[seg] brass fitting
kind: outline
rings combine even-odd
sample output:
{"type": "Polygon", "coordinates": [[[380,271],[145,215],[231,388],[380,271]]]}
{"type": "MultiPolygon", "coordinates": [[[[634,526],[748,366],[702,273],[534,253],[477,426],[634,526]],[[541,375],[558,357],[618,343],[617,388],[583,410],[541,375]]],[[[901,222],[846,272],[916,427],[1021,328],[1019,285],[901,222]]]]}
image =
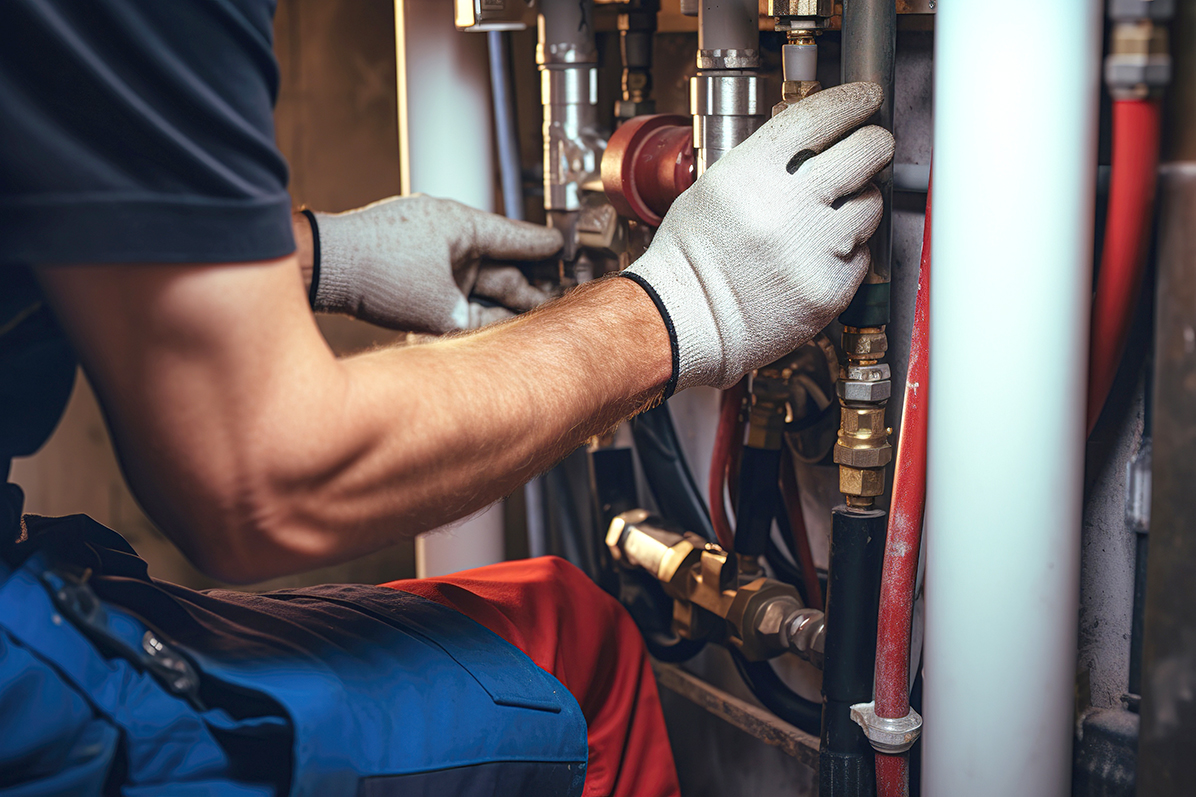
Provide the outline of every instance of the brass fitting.
{"type": "Polygon", "coordinates": [[[1112,27],[1110,38],[1109,52],[1104,64],[1105,80],[1114,99],[1141,99],[1159,93],[1169,83],[1171,74],[1171,60],[1166,26],[1147,19],[1128,21],[1116,21],[1112,27]]]}
{"type": "Polygon", "coordinates": [[[791,373],[786,373],[781,360],[757,370],[752,379],[749,409],[747,446],[770,450],[779,450],[782,446],[785,424],[791,413],[789,406],[790,393],[788,379],[791,373]]]}
{"type": "Polygon", "coordinates": [[[842,410],[841,427],[834,451],[834,461],[838,464],[858,468],[882,468],[892,460],[892,446],[887,440],[891,430],[885,426],[885,406],[881,405],[860,408],[844,406],[842,410]]]}
{"type": "Polygon", "coordinates": [[[755,562],[748,571],[724,550],[690,533],[681,534],[660,527],[641,509],[621,514],[613,520],[605,540],[614,559],[625,566],[643,568],[659,580],[668,595],[674,599],[673,625],[679,636],[692,639],[703,638],[736,646],[749,661],[759,661],[790,651],[817,663],[822,659],[822,612],[804,607],[796,590],[789,585],[763,576],[755,562]]]}
{"type": "Polygon", "coordinates": [[[839,465],[840,488],[849,507],[870,508],[875,497],[883,494],[885,486],[884,467],[892,461],[893,453],[889,438],[891,431],[885,424],[885,412],[887,401],[891,394],[891,376],[889,366],[881,361],[887,351],[887,338],[883,327],[865,328],[843,327],[842,344],[846,356],[836,388],[841,403],[841,423],[832,459],[839,465]]]}
{"type": "Polygon", "coordinates": [[[842,344],[849,364],[873,364],[882,359],[887,350],[887,338],[884,328],[867,328],[845,327],[842,334],[842,344]]]}
{"type": "Polygon", "coordinates": [[[834,0],[768,0],[767,15],[772,17],[789,18],[794,17],[803,18],[804,24],[822,27],[826,26],[830,18],[834,13],[834,0]]]}

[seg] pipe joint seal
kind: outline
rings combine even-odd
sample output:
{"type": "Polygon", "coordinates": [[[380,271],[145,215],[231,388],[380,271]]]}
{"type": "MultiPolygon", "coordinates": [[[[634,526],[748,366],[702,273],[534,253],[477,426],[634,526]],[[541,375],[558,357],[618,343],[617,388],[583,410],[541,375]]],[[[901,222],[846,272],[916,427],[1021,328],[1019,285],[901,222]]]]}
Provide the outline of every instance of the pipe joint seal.
{"type": "Polygon", "coordinates": [[[921,716],[911,708],[904,717],[896,718],[879,717],[875,712],[875,702],[854,704],[850,708],[850,718],[861,727],[872,746],[878,752],[888,754],[898,754],[908,752],[920,735],[923,721],[921,716]]]}
{"type": "Polygon", "coordinates": [[[752,69],[760,67],[761,59],[758,49],[704,49],[698,51],[696,58],[697,68],[701,70],[719,70],[752,69]]]}
{"type": "Polygon", "coordinates": [[[1172,66],[1166,26],[1147,20],[1129,22],[1119,21],[1114,23],[1111,35],[1110,50],[1104,62],[1104,79],[1114,99],[1132,99],[1145,97],[1158,92],[1171,81],[1172,66]]]}

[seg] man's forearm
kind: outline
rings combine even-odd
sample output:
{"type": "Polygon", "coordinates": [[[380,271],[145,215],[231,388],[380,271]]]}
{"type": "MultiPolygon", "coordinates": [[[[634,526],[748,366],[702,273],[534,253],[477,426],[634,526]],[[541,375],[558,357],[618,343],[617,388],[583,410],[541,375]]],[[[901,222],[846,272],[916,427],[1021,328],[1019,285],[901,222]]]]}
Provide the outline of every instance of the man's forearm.
{"type": "MultiPolygon", "coordinates": [[[[346,436],[362,438],[363,448],[334,478],[315,490],[300,490],[287,499],[295,514],[294,524],[324,538],[329,550],[320,560],[348,558],[382,547],[399,535],[406,536],[434,528],[478,510],[505,495],[591,437],[631,415],[659,396],[672,371],[669,339],[658,312],[643,290],[630,281],[614,278],[585,286],[543,309],[479,332],[429,343],[381,350],[341,361],[347,383],[346,400],[340,416],[346,436]]],[[[323,563],[296,559],[294,568],[323,563]]]]}
{"type": "Polygon", "coordinates": [[[298,265],[294,256],[267,263],[223,266],[72,266],[41,269],[42,283],[79,352],[103,405],[128,480],[149,515],[201,568],[228,581],[251,581],[353,558],[481,509],[572,449],[655,398],[671,375],[670,339],[650,297],[628,279],[602,279],[532,313],[473,333],[336,360],[319,335],[295,275],[298,265]]]}

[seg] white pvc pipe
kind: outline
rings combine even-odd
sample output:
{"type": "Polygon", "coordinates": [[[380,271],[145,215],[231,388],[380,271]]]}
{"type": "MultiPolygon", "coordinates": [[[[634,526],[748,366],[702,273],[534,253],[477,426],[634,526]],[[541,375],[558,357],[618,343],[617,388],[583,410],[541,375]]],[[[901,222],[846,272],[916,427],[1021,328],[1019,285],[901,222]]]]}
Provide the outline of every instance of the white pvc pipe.
{"type": "Polygon", "coordinates": [[[1101,3],[1096,0],[1062,0],[1034,5],[1034,20],[1012,26],[1006,4],[966,1],[944,3],[936,17],[933,266],[927,532],[924,765],[923,793],[929,797],[1063,797],[1070,794],[1088,329],[1092,245],[1101,3]]]}
{"type": "MultiPolygon", "coordinates": [[[[403,194],[422,193],[452,199],[488,211],[494,211],[495,175],[492,109],[487,41],[484,35],[455,31],[453,5],[442,0],[395,0],[398,83],[400,175],[403,194]]],[[[418,577],[436,576],[496,562],[504,559],[503,515],[501,502],[446,531],[441,530],[420,536],[416,543],[416,568],[418,577]]]]}

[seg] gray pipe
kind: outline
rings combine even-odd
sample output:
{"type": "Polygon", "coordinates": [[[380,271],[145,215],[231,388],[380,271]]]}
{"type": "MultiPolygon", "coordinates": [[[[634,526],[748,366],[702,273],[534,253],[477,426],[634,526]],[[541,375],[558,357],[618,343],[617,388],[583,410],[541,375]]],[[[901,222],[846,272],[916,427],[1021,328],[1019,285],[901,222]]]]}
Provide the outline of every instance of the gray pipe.
{"type": "Polygon", "coordinates": [[[488,31],[487,35],[493,107],[500,171],[500,179],[505,215],[509,218],[521,221],[524,217],[524,201],[522,187],[522,171],[513,95],[511,91],[511,84],[506,34],[500,31],[488,31]]]}
{"type": "MultiPolygon", "coordinates": [[[[758,3],[754,0],[702,0],[699,16],[699,51],[751,51],[751,56],[758,60],[750,66],[758,66],[759,35],[758,22],[758,3]]],[[[699,59],[699,68],[743,68],[749,65],[724,64],[704,66],[699,59]]]]}
{"type": "Polygon", "coordinates": [[[542,0],[537,20],[538,28],[537,60],[541,65],[560,64],[594,64],[598,61],[594,33],[594,0],[542,0]]]}
{"type": "MultiPolygon", "coordinates": [[[[844,0],[842,26],[842,79],[844,83],[864,81],[878,84],[883,88],[885,101],[873,122],[891,131],[893,127],[894,64],[896,40],[896,8],[893,0],[844,0]]],[[[872,266],[865,282],[882,283],[890,281],[891,265],[891,208],[893,173],[891,165],[881,172],[875,180],[884,201],[884,215],[876,233],[871,240],[872,266]]]]}

